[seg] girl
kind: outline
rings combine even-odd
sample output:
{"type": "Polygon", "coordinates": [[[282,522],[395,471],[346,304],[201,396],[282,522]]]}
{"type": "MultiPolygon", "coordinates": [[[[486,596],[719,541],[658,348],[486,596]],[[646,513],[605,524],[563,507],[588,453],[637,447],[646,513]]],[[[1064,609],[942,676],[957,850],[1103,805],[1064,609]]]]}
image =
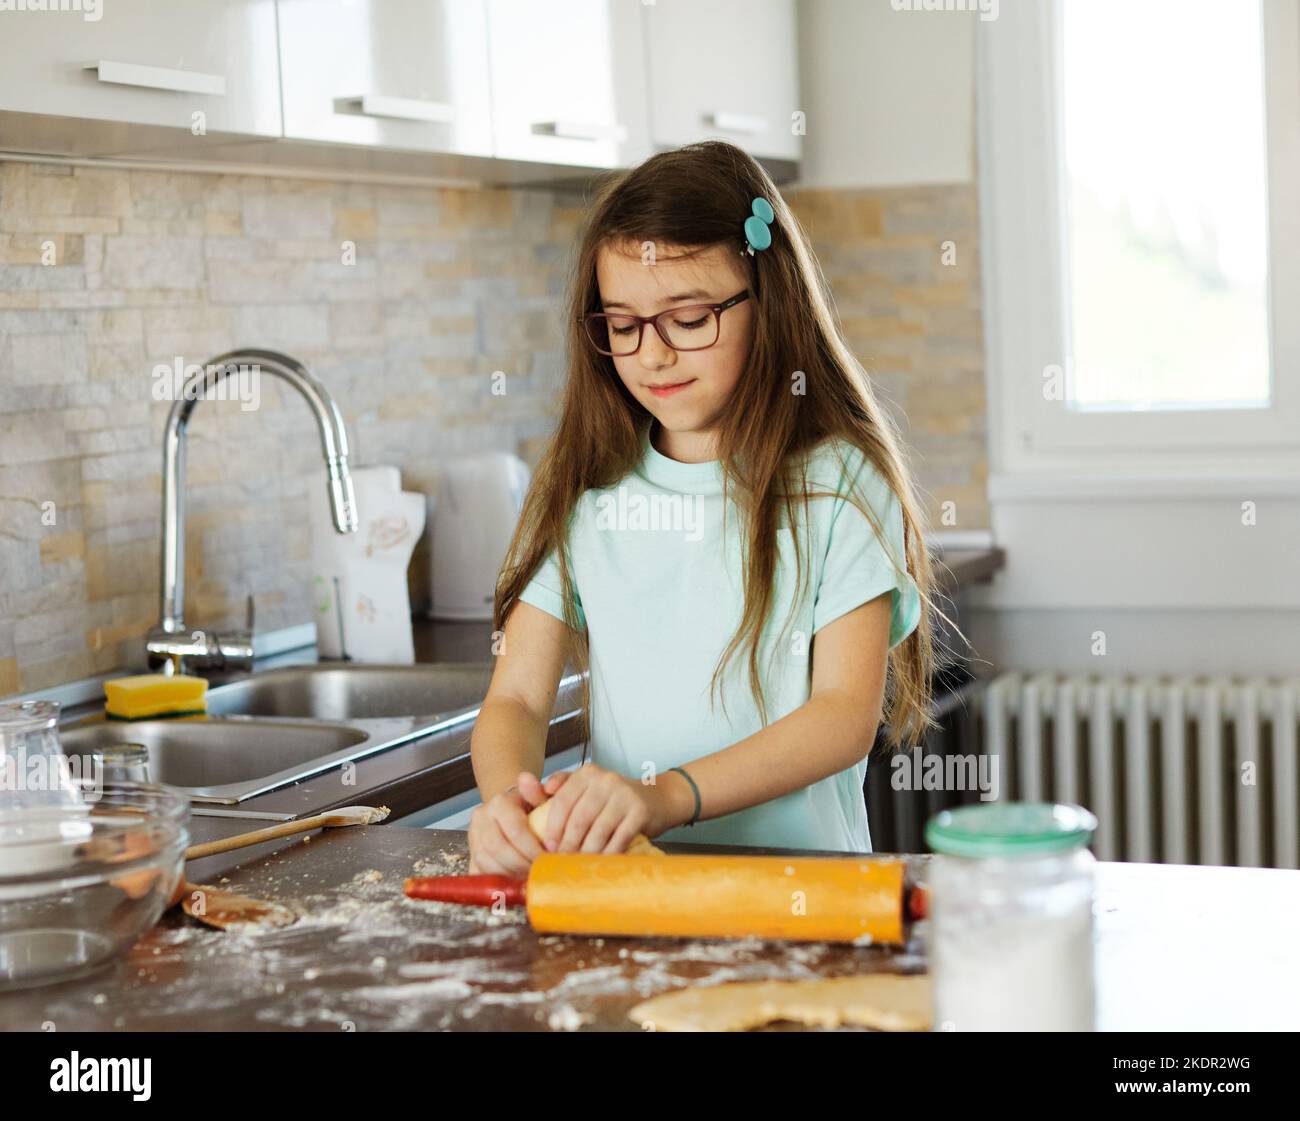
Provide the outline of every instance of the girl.
{"type": "Polygon", "coordinates": [[[503,634],[493,678],[472,734],[471,759],[483,802],[469,822],[470,871],[522,877],[542,850],[620,853],[638,833],[665,840],[871,852],[864,794],[866,759],[883,718],[891,746],[915,743],[927,728],[932,660],[930,566],[917,505],[892,425],[838,334],[807,239],[761,166],[730,143],[707,142],[654,156],[600,190],[581,240],[571,295],[568,378],[556,434],[540,462],[498,583],[493,629],[503,634]],[[592,762],[540,782],[549,721],[566,663],[591,670],[583,697],[592,762]],[[542,842],[528,830],[527,813],[548,799],[552,802],[542,842]]]}

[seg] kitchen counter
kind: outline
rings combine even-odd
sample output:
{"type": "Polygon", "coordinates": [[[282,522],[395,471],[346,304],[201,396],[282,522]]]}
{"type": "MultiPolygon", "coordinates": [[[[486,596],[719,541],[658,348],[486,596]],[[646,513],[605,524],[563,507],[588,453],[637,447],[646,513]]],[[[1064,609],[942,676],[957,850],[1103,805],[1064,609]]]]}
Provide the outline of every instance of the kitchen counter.
{"type": "MultiPolygon", "coordinates": [[[[925,966],[921,942],[896,950],[828,945],[538,938],[518,912],[506,915],[405,900],[400,887],[406,875],[464,872],[467,861],[464,833],[383,826],[313,833],[191,863],[187,876],[284,902],[302,917],[287,930],[237,935],[207,930],[177,912],[167,915],[125,961],[90,978],[0,998],[0,1028],[18,1029],[51,1021],[61,1030],[129,1030],[305,1028],[540,1028],[584,1025],[635,1030],[625,1013],[637,1000],[694,979],[834,976],[869,969],[917,970],[925,966]]],[[[338,768],[242,802],[238,809],[300,815],[349,804],[389,805],[393,821],[472,789],[468,727],[419,740],[358,760],[346,784],[338,768]]],[[[416,662],[491,662],[491,623],[414,620],[416,662]]],[[[949,551],[937,571],[940,589],[954,599],[968,583],[988,579],[1002,564],[1001,550],[949,551]]],[[[547,747],[548,757],[578,744],[578,689],[571,685],[560,690],[547,747]]],[[[258,828],[260,821],[195,816],[191,840],[198,842],[258,828]]],[[[317,660],[309,647],[259,662],[258,670],[317,660]]]]}
{"type": "MultiPolygon", "coordinates": [[[[0,1030],[115,1030],[639,1030],[626,1014],[641,999],[688,984],[737,980],[817,978],[880,970],[914,972],[926,969],[926,924],[918,924],[907,947],[712,940],[595,938],[534,934],[520,909],[497,916],[483,909],[407,900],[401,892],[405,876],[463,873],[468,859],[464,833],[375,826],[318,833],[192,863],[188,875],[289,905],[300,917],[293,927],[248,934],[207,930],[178,912],[169,913],[124,959],[86,978],[0,996],[0,1030]]],[[[1100,863],[1097,869],[1098,1027],[1111,1030],[1223,1030],[1300,1028],[1300,962],[1292,948],[1300,924],[1300,871],[1100,863]]],[[[242,831],[247,822],[196,820],[196,839],[242,831]]],[[[705,846],[666,845],[670,851],[705,851],[705,846]]],[[[910,857],[923,878],[927,857],[910,857]]]]}
{"type": "Polygon", "coordinates": [[[1005,552],[1001,547],[992,546],[987,548],[932,550],[936,581],[942,594],[956,598],[972,584],[989,582],[996,573],[1005,566],[1005,552]]]}

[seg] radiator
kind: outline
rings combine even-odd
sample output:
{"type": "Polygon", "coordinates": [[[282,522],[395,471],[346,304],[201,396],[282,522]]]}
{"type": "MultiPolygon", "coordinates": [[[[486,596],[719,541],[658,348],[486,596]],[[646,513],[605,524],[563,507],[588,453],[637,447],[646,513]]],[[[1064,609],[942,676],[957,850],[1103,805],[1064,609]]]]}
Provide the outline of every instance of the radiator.
{"type": "Polygon", "coordinates": [[[983,750],[998,757],[999,798],[1079,803],[1092,810],[1100,823],[1092,850],[1103,860],[1297,868],[1300,863],[1300,775],[1297,756],[1297,719],[1300,712],[1300,680],[1069,677],[1060,675],[1007,673],[994,678],[972,698],[980,713],[983,750]]]}

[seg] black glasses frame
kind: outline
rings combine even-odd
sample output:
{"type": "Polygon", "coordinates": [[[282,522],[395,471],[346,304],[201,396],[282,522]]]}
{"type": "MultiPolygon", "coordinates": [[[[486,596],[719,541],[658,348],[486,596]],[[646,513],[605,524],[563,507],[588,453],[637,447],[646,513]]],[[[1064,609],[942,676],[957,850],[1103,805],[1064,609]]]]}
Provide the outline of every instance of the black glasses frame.
{"type": "Polygon", "coordinates": [[[645,324],[651,324],[664,344],[675,351],[688,352],[707,349],[715,345],[720,337],[722,312],[750,298],[750,291],[746,289],[719,304],[686,305],[667,309],[655,315],[642,317],[626,313],[590,312],[578,318],[583,323],[588,340],[602,354],[613,357],[630,357],[638,352],[643,341],[645,324]],[[683,347],[674,345],[667,336],[666,330],[660,325],[660,320],[667,316],[696,310],[713,312],[717,329],[713,340],[701,346],[683,347]],[[626,322],[636,322],[638,329],[636,345],[631,351],[616,353],[603,347],[594,339],[593,328],[599,321],[605,321],[605,333],[608,340],[608,321],[611,317],[626,322]]]}

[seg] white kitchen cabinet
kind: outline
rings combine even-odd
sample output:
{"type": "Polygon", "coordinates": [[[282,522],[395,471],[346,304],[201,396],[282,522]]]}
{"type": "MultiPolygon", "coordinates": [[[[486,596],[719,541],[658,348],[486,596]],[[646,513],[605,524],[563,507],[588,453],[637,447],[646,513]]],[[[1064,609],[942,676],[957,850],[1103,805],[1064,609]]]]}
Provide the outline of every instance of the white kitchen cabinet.
{"type": "Polygon", "coordinates": [[[583,167],[612,168],[627,166],[649,154],[644,37],[641,0],[488,0],[488,28],[495,155],[499,158],[583,167]]]}
{"type": "Polygon", "coordinates": [[[657,0],[642,7],[648,42],[651,128],[654,145],[665,149],[712,137],[728,140],[755,156],[796,161],[800,155],[800,135],[793,130],[793,114],[799,110],[795,0],[657,0]]]}
{"type": "Polygon", "coordinates": [[[490,156],[492,143],[485,0],[278,0],[285,136],[291,139],[337,142],[385,148],[490,156]]]}
{"type": "Polygon", "coordinates": [[[0,67],[0,111],[178,128],[194,133],[196,124],[209,132],[278,137],[282,134],[274,0],[108,0],[99,7],[100,19],[90,21],[77,11],[15,11],[0,16],[3,63],[0,67]]]}

